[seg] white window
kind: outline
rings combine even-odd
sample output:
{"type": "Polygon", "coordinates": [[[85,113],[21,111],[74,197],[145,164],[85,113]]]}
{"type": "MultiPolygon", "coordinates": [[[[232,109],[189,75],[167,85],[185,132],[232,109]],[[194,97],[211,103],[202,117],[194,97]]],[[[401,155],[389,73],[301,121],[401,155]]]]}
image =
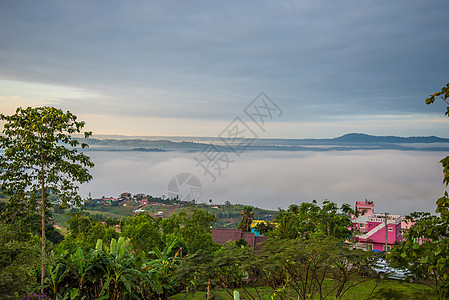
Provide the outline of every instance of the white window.
{"type": "Polygon", "coordinates": [[[392,229],[394,228],[390,227],[389,226],[388,231],[392,232],[394,230],[392,229]]]}

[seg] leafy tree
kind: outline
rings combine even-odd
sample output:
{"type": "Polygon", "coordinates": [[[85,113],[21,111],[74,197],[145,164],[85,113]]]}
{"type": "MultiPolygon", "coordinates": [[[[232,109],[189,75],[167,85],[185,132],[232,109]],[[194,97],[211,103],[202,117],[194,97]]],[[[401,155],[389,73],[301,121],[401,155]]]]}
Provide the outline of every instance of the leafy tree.
{"type": "MultiPolygon", "coordinates": [[[[0,172],[1,188],[8,197],[10,204],[34,214],[39,208],[41,216],[42,244],[41,257],[42,262],[41,283],[44,284],[45,270],[45,234],[46,212],[50,206],[48,198],[50,191],[57,195],[63,205],[71,203],[79,205],[81,199],[77,192],[78,188],[76,182],[83,183],[88,181],[92,178],[87,168],[94,165],[87,156],[77,151],[76,147],[80,144],[82,148],[88,147],[86,143],[81,143],[76,139],[72,138],[72,134],[81,132],[86,122],[77,121],[77,117],[68,111],[64,113],[61,109],[50,107],[41,107],[33,108],[29,107],[25,109],[18,108],[15,114],[10,116],[0,114],[0,120],[5,121],[3,134],[0,138],[0,147],[6,151],[0,158],[0,172]]],[[[84,132],[86,138],[90,136],[92,132],[84,132]]]]}
{"type": "MultiPolygon", "coordinates": [[[[426,99],[426,104],[430,104],[434,103],[435,99],[439,96],[447,105],[445,115],[449,118],[449,83],[447,83],[445,87],[443,87],[441,91],[433,93],[430,97],[426,99]]],[[[438,204],[437,212],[447,212],[449,209],[449,197],[446,191],[444,197],[438,199],[437,206],[438,204]]],[[[443,181],[447,186],[449,183],[449,156],[447,156],[441,160],[443,168],[443,181]]]]}
{"type": "Polygon", "coordinates": [[[342,239],[346,239],[350,238],[351,234],[350,228],[352,224],[350,217],[352,211],[347,204],[343,204],[340,209],[335,203],[325,200],[322,207],[317,205],[315,201],[311,203],[304,202],[299,205],[292,205],[285,211],[281,210],[275,219],[277,226],[270,234],[274,237],[283,238],[296,238],[300,237],[305,239],[320,235],[331,236],[342,239]]]}
{"type": "Polygon", "coordinates": [[[256,225],[256,230],[262,235],[266,235],[268,234],[276,228],[276,225],[270,222],[261,222],[256,225]]]}
{"type": "Polygon", "coordinates": [[[249,206],[244,206],[242,211],[241,212],[242,219],[238,226],[238,228],[242,230],[244,232],[250,232],[251,230],[251,225],[254,218],[254,214],[253,207],[249,206]]]}
{"type": "MultiPolygon", "coordinates": [[[[436,211],[437,215],[421,212],[412,213],[407,219],[413,224],[405,235],[405,242],[401,245],[392,249],[390,257],[395,265],[409,268],[416,276],[424,278],[430,278],[434,280],[436,288],[441,298],[445,299],[449,297],[449,199],[447,191],[436,202],[437,206],[436,211]]],[[[445,115],[449,117],[449,82],[440,92],[436,92],[426,99],[426,104],[432,104],[439,96],[447,105],[447,109],[445,115]]],[[[449,182],[449,155],[441,160],[443,168],[443,181],[447,186],[449,182]]]]}
{"type": "Polygon", "coordinates": [[[101,239],[108,244],[113,239],[118,239],[120,235],[116,230],[115,226],[110,226],[94,219],[85,213],[81,212],[71,213],[71,217],[67,221],[67,227],[68,233],[60,245],[61,248],[66,250],[73,251],[78,247],[79,247],[85,251],[95,247],[98,239],[101,239]]]}
{"type": "Polygon", "coordinates": [[[371,253],[360,250],[352,250],[350,246],[331,236],[322,235],[308,239],[269,239],[263,249],[262,262],[264,267],[260,269],[261,278],[265,278],[266,284],[272,288],[276,296],[282,298],[282,294],[288,286],[296,292],[298,299],[321,299],[340,299],[347,291],[355,286],[367,281],[369,278],[359,276],[358,266],[368,264],[371,253]],[[326,280],[331,283],[325,285],[326,280]]]}
{"type": "Polygon", "coordinates": [[[177,240],[179,244],[178,245],[183,247],[183,254],[192,254],[200,250],[208,252],[217,249],[217,244],[214,243],[212,239],[211,229],[212,225],[216,220],[215,216],[202,209],[189,208],[188,210],[183,210],[177,214],[172,214],[169,218],[161,220],[160,225],[165,240],[170,242],[173,240],[177,240]]]}
{"type": "Polygon", "coordinates": [[[16,292],[21,294],[36,288],[36,272],[39,267],[39,263],[40,243],[39,238],[23,231],[18,224],[4,224],[0,223],[0,295],[7,295],[16,292]]]}
{"type": "Polygon", "coordinates": [[[253,278],[256,274],[257,268],[263,265],[256,257],[253,251],[250,247],[244,247],[238,246],[234,243],[228,243],[223,247],[212,253],[200,252],[187,256],[176,270],[177,280],[182,283],[187,287],[189,292],[195,292],[201,290],[205,290],[208,286],[211,290],[225,288],[227,293],[232,297],[232,289],[238,288],[242,288],[249,299],[260,299],[255,294],[259,293],[257,285],[254,286],[254,292],[247,288],[249,277],[253,278]]]}
{"type": "Polygon", "coordinates": [[[49,224],[47,224],[46,227],[45,232],[46,230],[46,236],[47,240],[53,242],[51,243],[57,244],[61,243],[64,239],[64,237],[53,225],[49,224]]]}
{"type": "Polygon", "coordinates": [[[154,287],[150,287],[150,291],[151,290],[160,297],[167,298],[171,293],[175,292],[175,288],[178,284],[177,277],[176,279],[175,273],[181,262],[182,248],[177,249],[176,253],[173,254],[175,245],[178,243],[175,239],[171,242],[166,244],[162,251],[159,247],[155,247],[154,250],[149,252],[149,258],[155,258],[146,263],[145,267],[149,268],[155,271],[158,283],[161,284],[159,288],[155,290],[154,287]]]}
{"type": "Polygon", "coordinates": [[[123,236],[130,238],[132,244],[135,251],[143,251],[146,253],[153,250],[156,247],[161,247],[163,244],[163,240],[162,233],[159,228],[159,220],[161,219],[156,219],[147,214],[143,213],[139,213],[133,217],[126,220],[122,229],[123,236]]]}

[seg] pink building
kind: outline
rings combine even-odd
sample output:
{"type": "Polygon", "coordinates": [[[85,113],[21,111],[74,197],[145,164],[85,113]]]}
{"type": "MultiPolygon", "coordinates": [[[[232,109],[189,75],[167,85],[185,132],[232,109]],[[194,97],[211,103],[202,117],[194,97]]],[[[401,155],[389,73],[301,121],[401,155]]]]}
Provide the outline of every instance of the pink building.
{"type": "Polygon", "coordinates": [[[367,199],[364,201],[356,201],[355,210],[355,211],[360,213],[364,215],[365,216],[369,216],[373,214],[374,212],[374,202],[372,201],[368,201],[367,199]]]}
{"type": "Polygon", "coordinates": [[[367,250],[384,251],[386,243],[386,233],[387,235],[387,242],[388,246],[387,251],[398,242],[402,241],[401,223],[402,219],[401,215],[379,214],[374,213],[374,203],[371,201],[356,201],[356,211],[364,210],[365,214],[357,218],[353,217],[353,224],[358,233],[355,237],[357,243],[357,247],[367,250]]]}

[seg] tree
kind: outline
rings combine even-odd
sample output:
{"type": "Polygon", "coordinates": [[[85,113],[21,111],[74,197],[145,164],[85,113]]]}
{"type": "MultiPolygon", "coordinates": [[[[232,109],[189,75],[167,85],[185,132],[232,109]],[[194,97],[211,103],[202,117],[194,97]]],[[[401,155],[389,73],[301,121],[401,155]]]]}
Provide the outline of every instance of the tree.
{"type": "Polygon", "coordinates": [[[215,216],[202,209],[189,208],[188,210],[183,210],[178,213],[174,213],[168,218],[160,221],[160,227],[166,243],[174,240],[178,240],[178,246],[183,246],[183,255],[188,254],[192,254],[200,250],[207,252],[212,252],[218,247],[213,241],[211,231],[212,225],[216,220],[215,216]]]}
{"type": "MultiPolygon", "coordinates": [[[[416,212],[406,217],[413,224],[409,230],[404,236],[405,240],[399,247],[393,248],[390,257],[395,265],[409,268],[417,277],[433,279],[435,284],[436,289],[442,299],[449,297],[449,199],[447,191],[436,202],[437,206],[436,211],[437,215],[431,215],[430,213],[416,212]]],[[[430,97],[426,99],[426,104],[432,104],[439,96],[447,105],[447,109],[445,115],[449,117],[449,83],[439,92],[433,93],[430,97]]],[[[449,155],[441,160],[444,175],[443,180],[447,187],[449,183],[449,155]]]]}
{"type": "MultiPolygon", "coordinates": [[[[92,178],[87,168],[94,165],[87,156],[77,151],[76,146],[87,147],[87,145],[72,137],[72,134],[81,133],[86,122],[77,121],[77,117],[68,111],[64,113],[61,109],[46,106],[34,108],[18,108],[15,114],[8,116],[0,113],[0,120],[5,121],[4,127],[0,139],[0,148],[6,152],[0,157],[0,171],[1,189],[9,198],[9,203],[16,211],[9,216],[13,219],[18,211],[25,211],[34,215],[40,208],[42,234],[41,255],[41,282],[43,286],[45,275],[45,234],[46,212],[51,205],[48,199],[50,193],[56,194],[63,205],[73,204],[81,206],[81,198],[77,193],[78,187],[75,183],[83,183],[88,181],[92,178]]],[[[88,138],[92,132],[84,132],[84,137],[88,138]]]]}
{"type": "Polygon", "coordinates": [[[16,292],[21,294],[35,288],[37,283],[36,280],[35,272],[39,264],[40,243],[37,237],[24,232],[20,226],[16,224],[0,224],[0,295],[7,295],[16,292]]]}
{"type": "Polygon", "coordinates": [[[285,238],[296,238],[300,237],[306,239],[320,235],[331,236],[342,239],[347,239],[351,237],[351,232],[349,229],[352,224],[350,217],[352,211],[347,204],[343,204],[340,209],[335,203],[325,200],[322,207],[317,205],[315,201],[311,203],[304,202],[299,205],[292,205],[285,211],[281,210],[275,219],[277,226],[270,234],[274,237],[285,238]]]}
{"type": "Polygon", "coordinates": [[[127,218],[123,227],[122,232],[123,236],[130,238],[131,242],[133,246],[133,250],[138,252],[143,251],[147,253],[152,250],[156,247],[161,247],[163,243],[161,231],[160,232],[158,221],[161,219],[156,219],[147,214],[143,213],[140,213],[131,218],[127,218]]]}
{"type": "Polygon", "coordinates": [[[261,277],[265,279],[266,284],[281,298],[282,294],[288,287],[295,291],[298,299],[340,299],[350,289],[371,279],[359,276],[359,269],[353,266],[361,266],[369,263],[372,253],[361,250],[352,250],[350,245],[342,242],[333,236],[322,235],[307,239],[269,239],[263,247],[261,277]]]}
{"type": "Polygon", "coordinates": [[[254,216],[253,207],[249,206],[244,206],[242,211],[241,212],[242,219],[238,226],[238,228],[242,230],[244,232],[250,232],[251,230],[251,225],[254,218],[254,216]]]}
{"type": "Polygon", "coordinates": [[[113,239],[117,239],[121,236],[116,230],[115,226],[110,226],[94,219],[86,213],[80,212],[73,212],[67,222],[67,228],[68,232],[61,244],[60,247],[66,250],[73,251],[79,246],[84,252],[95,247],[98,239],[102,239],[105,243],[109,243],[113,239]]]}

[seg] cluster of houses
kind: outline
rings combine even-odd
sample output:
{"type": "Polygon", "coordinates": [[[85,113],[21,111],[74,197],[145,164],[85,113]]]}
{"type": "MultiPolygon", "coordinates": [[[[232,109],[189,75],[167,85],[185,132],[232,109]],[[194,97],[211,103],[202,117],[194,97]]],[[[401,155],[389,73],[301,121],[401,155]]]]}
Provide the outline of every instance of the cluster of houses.
{"type": "MultiPolygon", "coordinates": [[[[125,192],[120,194],[119,198],[111,197],[104,197],[97,199],[93,199],[90,201],[95,201],[100,204],[107,206],[115,205],[116,206],[120,205],[125,206],[137,206],[139,207],[151,204],[154,205],[159,205],[164,206],[165,204],[160,202],[167,201],[161,198],[156,198],[142,193],[134,195],[134,197],[131,193],[125,192]]],[[[175,205],[178,203],[171,203],[175,205]]]]}
{"type": "Polygon", "coordinates": [[[125,205],[125,207],[127,203],[136,203],[142,205],[147,205],[150,200],[150,196],[143,194],[137,194],[133,196],[132,195],[131,193],[126,192],[119,194],[121,195],[117,198],[111,197],[103,197],[99,199],[94,199],[98,204],[102,204],[107,206],[116,204],[121,205],[125,205]]]}
{"type": "MultiPolygon", "coordinates": [[[[366,200],[364,201],[356,201],[355,206],[355,215],[351,217],[352,221],[352,228],[356,233],[353,238],[355,248],[363,249],[369,251],[388,251],[395,245],[402,241],[403,237],[403,232],[412,225],[404,221],[404,218],[399,215],[374,213],[374,202],[366,200]]],[[[261,235],[254,229],[258,223],[266,221],[260,220],[254,220],[252,226],[252,232],[243,232],[239,229],[212,229],[213,240],[218,243],[223,244],[227,242],[234,242],[243,239],[249,245],[257,250],[260,248],[259,244],[268,238],[261,235]]],[[[158,203],[157,199],[144,194],[137,194],[133,196],[128,192],[120,194],[119,198],[108,198],[94,199],[99,203],[106,205],[138,206],[134,213],[145,212],[142,208],[152,202],[151,204],[166,205],[162,203],[158,203]]],[[[157,216],[163,216],[163,212],[157,210],[157,216]]]]}
{"type": "MultiPolygon", "coordinates": [[[[385,214],[379,214],[374,212],[374,205],[373,201],[356,201],[355,208],[356,214],[351,217],[352,221],[352,228],[356,233],[354,237],[354,248],[363,249],[369,251],[389,251],[395,245],[402,241],[403,237],[403,232],[412,225],[404,221],[404,218],[399,215],[385,214]]],[[[249,245],[259,251],[261,243],[268,238],[260,235],[255,229],[257,223],[266,221],[254,220],[252,226],[252,232],[243,232],[239,229],[212,229],[213,240],[218,243],[225,244],[226,242],[235,241],[242,239],[249,245]]]]}

